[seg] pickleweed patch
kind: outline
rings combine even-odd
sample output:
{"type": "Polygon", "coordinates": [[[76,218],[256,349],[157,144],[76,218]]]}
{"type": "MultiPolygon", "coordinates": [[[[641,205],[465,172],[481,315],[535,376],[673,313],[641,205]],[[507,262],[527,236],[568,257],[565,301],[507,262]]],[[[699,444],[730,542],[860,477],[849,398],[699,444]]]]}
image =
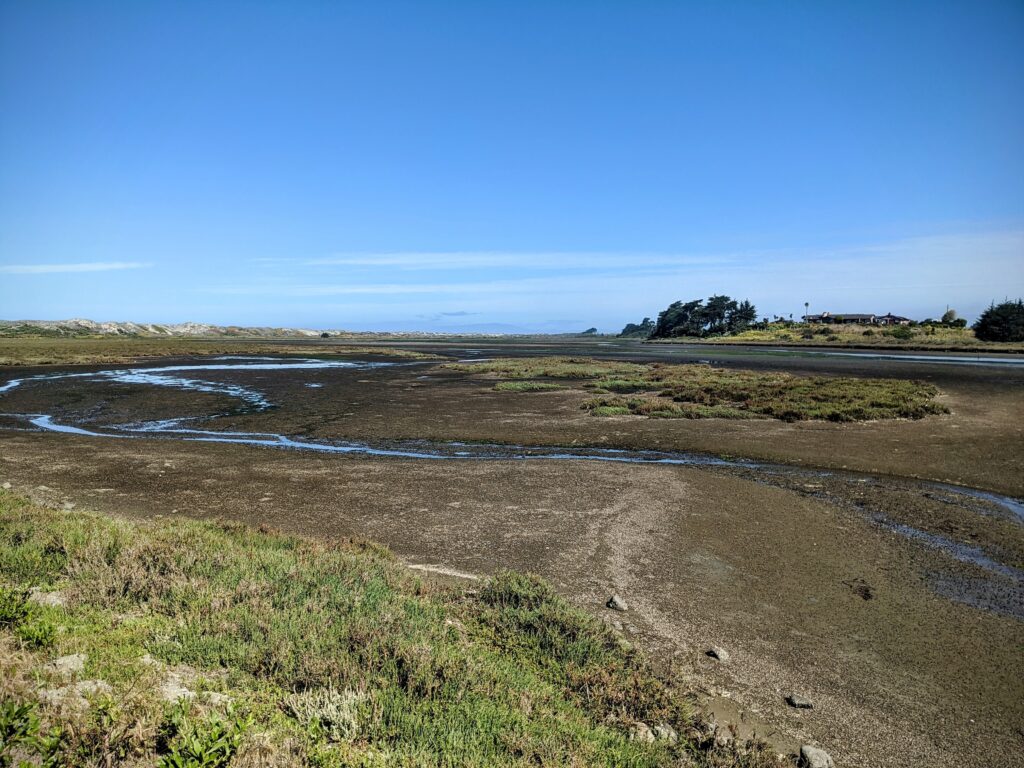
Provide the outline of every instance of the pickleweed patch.
{"type": "Polygon", "coordinates": [[[669,365],[624,363],[583,358],[502,358],[476,363],[445,364],[444,369],[508,379],[493,386],[497,391],[525,392],[543,386],[580,388],[581,380],[593,396],[580,405],[594,416],[636,415],[652,418],[723,419],[773,418],[785,421],[818,420],[842,422],[900,418],[916,419],[949,412],[945,406],[935,401],[939,391],[931,384],[901,379],[875,379],[846,377],[800,376],[788,373],[715,368],[704,364],[669,365]]]}
{"type": "Polygon", "coordinates": [[[494,391],[511,392],[530,392],[560,390],[566,388],[558,383],[531,381],[504,381],[497,383],[494,387],[494,391]]]}

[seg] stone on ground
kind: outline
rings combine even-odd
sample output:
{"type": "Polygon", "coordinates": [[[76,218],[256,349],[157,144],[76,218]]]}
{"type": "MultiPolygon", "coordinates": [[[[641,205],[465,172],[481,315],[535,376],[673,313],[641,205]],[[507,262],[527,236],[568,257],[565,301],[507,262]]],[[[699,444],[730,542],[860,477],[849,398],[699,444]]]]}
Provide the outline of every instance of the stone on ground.
{"type": "Polygon", "coordinates": [[[706,653],[708,656],[716,659],[724,663],[728,662],[730,657],[728,652],[724,649],[718,646],[711,646],[706,653]]]}
{"type": "Polygon", "coordinates": [[[812,701],[807,698],[791,692],[786,698],[787,703],[794,708],[803,709],[812,709],[814,705],[812,701]]]}
{"type": "Polygon", "coordinates": [[[84,669],[87,658],[85,654],[78,653],[60,657],[51,662],[47,667],[49,671],[65,678],[80,674],[84,669]]]}
{"type": "Polygon", "coordinates": [[[630,740],[645,743],[653,743],[656,739],[655,734],[644,722],[637,722],[632,727],[630,731],[630,740]]]}
{"type": "Polygon", "coordinates": [[[622,598],[617,595],[613,595],[607,600],[606,606],[610,609],[623,612],[628,610],[628,605],[622,598]]]}
{"type": "Polygon", "coordinates": [[[800,765],[806,768],[835,768],[834,762],[829,754],[822,749],[809,745],[802,745],[800,751],[800,765]]]}

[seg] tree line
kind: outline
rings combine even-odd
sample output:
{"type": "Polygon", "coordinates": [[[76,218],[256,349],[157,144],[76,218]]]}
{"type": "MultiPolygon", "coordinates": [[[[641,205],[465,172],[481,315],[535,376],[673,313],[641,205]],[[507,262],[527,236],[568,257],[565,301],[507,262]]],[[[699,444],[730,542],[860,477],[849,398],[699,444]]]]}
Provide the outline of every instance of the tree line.
{"type": "Polygon", "coordinates": [[[657,322],[645,317],[641,323],[628,323],[619,336],[647,338],[704,337],[742,332],[756,321],[756,308],[749,300],[737,301],[726,295],[713,295],[706,300],[680,301],[674,302],[658,315],[657,322]]]}
{"type": "MultiPolygon", "coordinates": [[[[639,323],[628,323],[618,336],[649,339],[685,337],[705,337],[739,333],[755,324],[757,320],[755,306],[747,300],[737,301],[726,295],[713,295],[706,300],[675,301],[659,314],[656,322],[647,316],[639,323]]],[[[977,339],[989,341],[1024,341],[1024,302],[1019,299],[989,306],[972,326],[977,339]]],[[[954,328],[964,328],[967,321],[957,317],[955,310],[947,310],[939,321],[929,319],[913,325],[938,325],[954,328]]]]}

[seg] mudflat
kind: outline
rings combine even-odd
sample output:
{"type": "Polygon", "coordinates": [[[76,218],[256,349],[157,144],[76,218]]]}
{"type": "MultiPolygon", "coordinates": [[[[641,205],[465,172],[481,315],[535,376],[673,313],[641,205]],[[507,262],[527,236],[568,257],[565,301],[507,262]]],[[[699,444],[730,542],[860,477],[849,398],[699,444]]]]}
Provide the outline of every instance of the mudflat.
{"type": "MultiPolygon", "coordinates": [[[[712,361],[715,365],[803,374],[913,378],[934,383],[951,414],[917,419],[854,423],[656,419],[591,416],[579,407],[585,395],[576,389],[522,393],[494,391],[494,379],[446,370],[434,361],[404,361],[383,367],[191,372],[186,376],[216,384],[208,391],[84,377],[30,382],[0,396],[0,474],[47,503],[78,505],[119,514],[224,517],[319,536],[363,536],[386,544],[413,564],[463,579],[508,567],[540,573],[573,601],[619,624],[623,633],[704,692],[709,706],[745,734],[755,730],[785,751],[808,741],[826,746],[840,766],[1024,766],[1024,599],[1024,533],[1012,498],[1024,495],[1024,371],[1019,367],[785,354],[574,342],[570,345],[409,345],[467,360],[499,355],[564,354],[638,361],[712,361]],[[446,459],[344,454],[195,440],[196,434],[113,437],[115,425],[222,414],[187,424],[208,432],[286,435],[301,442],[409,448],[444,444],[446,459]],[[757,461],[668,464],[611,462],[587,448],[698,453],[757,461]],[[577,447],[582,455],[524,457],[528,450],[486,452],[480,444],[577,447]],[[39,431],[23,415],[45,414],[98,436],[39,431]],[[261,393],[272,408],[239,408],[232,384],[261,393]],[[784,699],[790,692],[813,700],[813,709],[793,709],[784,699]],[[630,610],[616,613],[603,606],[613,592],[625,598],[630,610]],[[729,651],[726,663],[705,654],[713,644],[729,651]]],[[[54,370],[8,368],[0,384],[54,370]]]]}

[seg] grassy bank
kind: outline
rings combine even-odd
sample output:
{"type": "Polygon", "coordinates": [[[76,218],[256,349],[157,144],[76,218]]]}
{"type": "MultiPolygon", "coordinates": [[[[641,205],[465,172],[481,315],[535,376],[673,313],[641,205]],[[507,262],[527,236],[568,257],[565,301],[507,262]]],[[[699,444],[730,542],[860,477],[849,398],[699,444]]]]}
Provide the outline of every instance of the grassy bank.
{"type": "Polygon", "coordinates": [[[16,337],[0,339],[0,365],[113,364],[131,363],[140,359],[181,356],[286,354],[308,356],[354,355],[361,356],[373,355],[412,359],[438,359],[434,356],[411,350],[377,347],[370,349],[325,342],[305,344],[241,340],[172,338],[168,339],[103,337],[95,338],[59,338],[16,337]]]}
{"type": "Polygon", "coordinates": [[[654,674],[643,658],[603,624],[562,602],[545,583],[533,577],[505,572],[473,591],[425,584],[380,547],[358,542],[321,543],[233,525],[188,522],[134,523],[86,513],[49,510],[0,490],[0,766],[27,759],[46,765],[279,766],[390,766],[629,765],[767,766],[779,763],[761,747],[716,747],[677,689],[654,674]]]}
{"type": "Polygon", "coordinates": [[[861,348],[884,350],[1013,353],[1024,353],[1024,342],[987,342],[977,339],[972,329],[931,326],[896,326],[889,328],[852,324],[848,325],[792,324],[773,323],[766,329],[745,331],[733,335],[709,338],[684,338],[656,340],[649,343],[676,343],[722,345],[768,345],[861,348]]]}
{"type": "Polygon", "coordinates": [[[445,369],[506,379],[494,389],[524,392],[571,385],[599,396],[586,399],[581,406],[597,416],[637,415],[658,418],[772,418],[788,421],[808,420],[849,421],[900,418],[917,418],[949,411],[934,400],[939,391],[930,384],[906,380],[800,376],[785,373],[719,369],[706,365],[643,364],[576,358],[502,358],[476,363],[445,363],[445,369]]]}

